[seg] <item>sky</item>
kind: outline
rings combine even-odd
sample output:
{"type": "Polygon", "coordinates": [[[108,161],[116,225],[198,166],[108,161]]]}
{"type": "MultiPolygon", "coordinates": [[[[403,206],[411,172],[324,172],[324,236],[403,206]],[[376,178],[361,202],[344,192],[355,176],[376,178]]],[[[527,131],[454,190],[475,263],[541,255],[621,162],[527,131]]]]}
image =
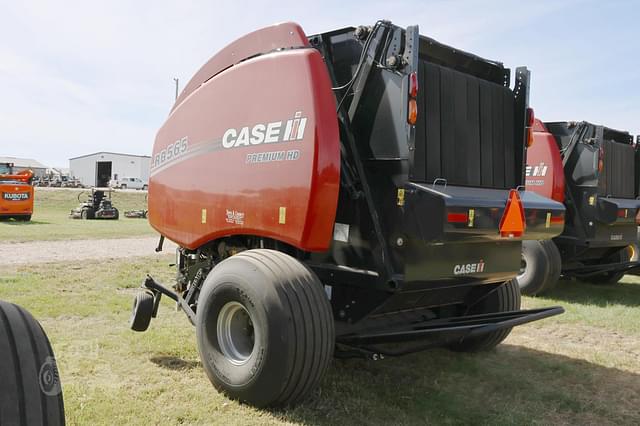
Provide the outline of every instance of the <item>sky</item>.
{"type": "Polygon", "coordinates": [[[149,155],[158,128],[162,125],[172,105],[175,93],[174,78],[178,78],[182,88],[205,61],[228,43],[250,31],[278,22],[291,21],[299,23],[308,35],[344,27],[373,24],[377,19],[387,19],[400,26],[419,24],[421,34],[513,68],[525,64],[532,72],[531,105],[542,120],[586,120],[640,134],[640,2],[634,0],[478,1],[474,0],[312,1],[139,1],[18,1],[0,0],[0,156],[31,157],[53,167],[68,167],[68,158],[99,151],[110,151],[149,155]]]}

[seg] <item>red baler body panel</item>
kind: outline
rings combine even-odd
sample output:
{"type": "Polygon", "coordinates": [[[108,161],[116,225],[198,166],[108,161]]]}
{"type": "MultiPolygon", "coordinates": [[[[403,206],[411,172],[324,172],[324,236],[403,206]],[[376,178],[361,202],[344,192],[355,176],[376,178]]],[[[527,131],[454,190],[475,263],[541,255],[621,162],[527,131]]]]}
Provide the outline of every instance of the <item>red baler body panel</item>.
{"type": "Polygon", "coordinates": [[[318,51],[310,47],[269,53],[251,58],[224,70],[197,87],[181,103],[177,103],[168,119],[158,132],[153,150],[149,195],[149,221],[158,232],[186,248],[194,249],[212,240],[229,235],[254,235],[277,239],[307,251],[323,251],[329,247],[338,199],[340,168],[339,137],[335,102],[327,69],[318,51]]]}
{"type": "Polygon", "coordinates": [[[541,121],[536,119],[534,125],[534,143],[527,149],[526,168],[526,190],[530,190],[540,195],[554,200],[560,202],[564,202],[565,181],[563,164],[557,144],[553,135],[549,132],[541,121]]]}

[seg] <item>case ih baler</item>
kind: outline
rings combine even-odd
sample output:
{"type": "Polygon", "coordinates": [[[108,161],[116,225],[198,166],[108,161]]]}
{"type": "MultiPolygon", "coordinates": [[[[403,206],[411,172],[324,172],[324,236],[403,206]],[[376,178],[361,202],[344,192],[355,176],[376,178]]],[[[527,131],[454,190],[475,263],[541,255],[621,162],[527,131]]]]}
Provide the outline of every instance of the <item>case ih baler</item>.
{"type": "Polygon", "coordinates": [[[130,326],[137,331],[146,330],[163,294],[177,301],[195,327],[199,352],[207,374],[215,386],[231,396],[259,406],[291,404],[316,386],[331,357],[399,355],[441,345],[463,352],[491,348],[505,339],[512,327],[563,312],[559,307],[521,311],[517,281],[522,238],[546,239],[562,232],[563,205],[523,189],[525,142],[530,134],[528,105],[529,73],[526,68],[516,69],[514,89],[510,88],[510,70],[497,63],[451,48],[419,34],[417,25],[404,29],[381,20],[372,27],[347,28],[307,37],[298,25],[290,23],[265,28],[241,38],[218,53],[197,72],[177,100],[154,145],[149,193],[149,221],[162,237],[178,242],[176,282],[172,291],[148,276],[135,300],[130,326]]]}
{"type": "Polygon", "coordinates": [[[534,143],[528,150],[526,183],[527,189],[564,203],[567,210],[566,225],[562,234],[550,241],[526,241],[523,245],[523,257],[524,269],[518,280],[524,293],[533,295],[549,290],[557,283],[560,274],[566,277],[576,277],[589,282],[604,284],[613,284],[618,282],[626,272],[637,268],[637,219],[640,202],[637,198],[638,192],[639,153],[629,133],[586,122],[556,122],[546,123],[536,120],[534,131],[534,143]]]}
{"type": "Polygon", "coordinates": [[[26,170],[16,173],[13,172],[13,164],[9,163],[2,163],[0,166],[0,220],[13,218],[18,221],[30,221],[33,213],[34,199],[34,191],[32,183],[34,173],[30,170],[26,170]]]}

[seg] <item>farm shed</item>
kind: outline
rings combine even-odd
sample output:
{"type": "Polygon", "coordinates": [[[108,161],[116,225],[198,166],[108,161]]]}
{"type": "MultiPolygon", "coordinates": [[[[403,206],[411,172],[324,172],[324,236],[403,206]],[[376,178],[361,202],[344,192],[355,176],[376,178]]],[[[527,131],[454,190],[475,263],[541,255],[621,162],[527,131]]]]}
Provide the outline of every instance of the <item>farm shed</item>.
{"type": "Polygon", "coordinates": [[[108,185],[110,179],[115,179],[123,177],[128,177],[139,178],[147,183],[149,178],[150,157],[146,156],[108,152],[97,152],[95,153],[76,157],[69,159],[69,164],[70,174],[78,179],[86,186],[94,186],[103,187],[108,185]]]}

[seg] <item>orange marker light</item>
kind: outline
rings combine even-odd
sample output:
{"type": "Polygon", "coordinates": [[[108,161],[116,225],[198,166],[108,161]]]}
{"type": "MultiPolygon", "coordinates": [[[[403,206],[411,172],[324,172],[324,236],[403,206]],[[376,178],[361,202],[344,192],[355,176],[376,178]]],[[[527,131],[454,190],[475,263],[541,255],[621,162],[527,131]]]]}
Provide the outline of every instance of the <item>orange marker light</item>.
{"type": "Polygon", "coordinates": [[[524,234],[526,223],[525,225],[524,211],[518,191],[513,188],[510,192],[504,212],[500,222],[499,229],[501,237],[518,237],[524,234]]]}
{"type": "Polygon", "coordinates": [[[407,120],[409,124],[414,125],[416,124],[417,120],[417,103],[415,99],[410,99],[408,105],[408,111],[407,120]]]}

